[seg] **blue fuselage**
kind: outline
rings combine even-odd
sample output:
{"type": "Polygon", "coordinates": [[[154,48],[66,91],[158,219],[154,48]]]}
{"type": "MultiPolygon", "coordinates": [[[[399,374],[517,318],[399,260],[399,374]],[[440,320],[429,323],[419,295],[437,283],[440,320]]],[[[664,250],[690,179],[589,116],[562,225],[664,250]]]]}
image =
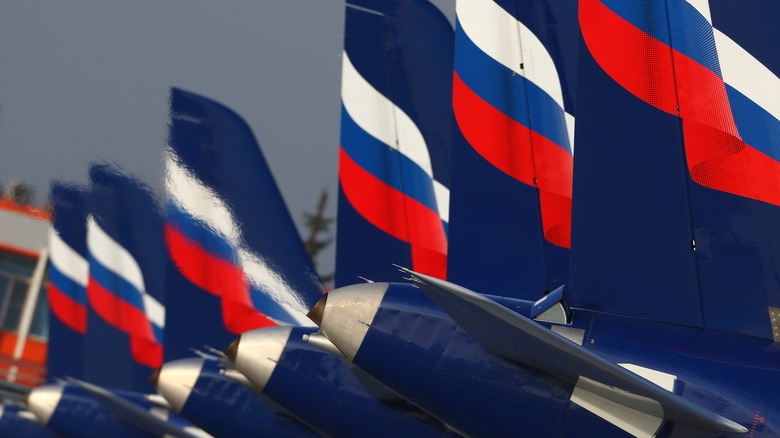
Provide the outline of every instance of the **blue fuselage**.
{"type": "Polygon", "coordinates": [[[315,329],[307,328],[293,328],[288,341],[269,380],[263,389],[263,393],[301,420],[327,436],[350,437],[375,436],[400,437],[442,437],[451,436],[441,424],[369,378],[360,379],[341,358],[312,346],[302,340],[302,335],[311,333],[315,329]]]}
{"type": "Polygon", "coordinates": [[[215,362],[206,360],[200,374],[180,413],[194,423],[214,436],[230,437],[269,436],[288,438],[310,438],[320,436],[299,423],[260,394],[255,393],[243,385],[228,379],[219,374],[219,367],[215,362]]]}
{"type": "Polygon", "coordinates": [[[60,400],[46,427],[59,436],[71,438],[96,438],[103,437],[132,438],[147,438],[149,435],[133,427],[119,419],[108,409],[90,395],[79,388],[68,385],[64,389],[60,400]]]}
{"type": "Polygon", "coordinates": [[[3,404],[0,408],[0,436],[5,437],[28,438],[55,438],[53,434],[36,422],[23,418],[19,416],[20,408],[16,406],[3,404]]]}
{"type": "MultiPolygon", "coordinates": [[[[518,365],[488,353],[419,290],[409,285],[391,284],[355,357],[353,363],[401,395],[463,434],[472,437],[526,436],[553,437],[630,436],[614,425],[571,401],[573,386],[544,371],[518,365]]],[[[780,383],[780,352],[771,341],[728,334],[677,325],[573,309],[573,323],[555,328],[558,333],[563,332],[589,350],[615,363],[635,365],[676,376],[674,392],[707,409],[743,425],[755,436],[775,436],[779,428],[772,423],[778,414],[777,396],[780,383]]],[[[695,430],[666,422],[658,432],[658,436],[695,437],[715,437],[719,433],[695,430]]],[[[525,307],[521,302],[511,307],[525,307]]]]}

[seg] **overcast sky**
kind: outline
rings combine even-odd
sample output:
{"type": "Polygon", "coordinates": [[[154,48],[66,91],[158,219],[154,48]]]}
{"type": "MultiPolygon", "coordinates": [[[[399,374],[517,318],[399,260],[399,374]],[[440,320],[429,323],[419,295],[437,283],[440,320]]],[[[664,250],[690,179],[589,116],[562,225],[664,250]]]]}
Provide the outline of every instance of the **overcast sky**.
{"type": "MultiPolygon", "coordinates": [[[[344,2],[339,0],[257,0],[216,2],[188,0],[78,1],[14,1],[3,2],[0,12],[0,182],[5,188],[13,181],[23,181],[35,186],[39,205],[46,197],[51,179],[86,182],[89,163],[98,160],[115,163],[162,193],[161,151],[166,135],[169,87],[175,86],[212,98],[235,110],[250,124],[300,230],[302,211],[313,211],[322,188],[332,194],[328,212],[332,217],[336,213],[337,160],[340,114],[340,54],[342,49],[344,2]]],[[[436,0],[451,20],[454,16],[454,0],[436,0]]],[[[332,249],[320,259],[322,271],[333,270],[332,249]]]]}

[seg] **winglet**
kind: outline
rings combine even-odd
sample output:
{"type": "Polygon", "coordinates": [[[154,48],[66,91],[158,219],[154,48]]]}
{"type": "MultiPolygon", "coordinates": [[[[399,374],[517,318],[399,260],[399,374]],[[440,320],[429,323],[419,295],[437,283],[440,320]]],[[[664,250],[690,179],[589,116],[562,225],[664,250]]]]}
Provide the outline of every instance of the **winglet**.
{"type": "Polygon", "coordinates": [[[462,327],[473,339],[489,352],[522,366],[541,370],[595,397],[662,420],[666,420],[708,430],[736,433],[747,433],[747,429],[743,426],[703,408],[569,341],[529,319],[473,291],[451,283],[401,268],[405,272],[411,275],[413,279],[429,297],[462,327]]]}

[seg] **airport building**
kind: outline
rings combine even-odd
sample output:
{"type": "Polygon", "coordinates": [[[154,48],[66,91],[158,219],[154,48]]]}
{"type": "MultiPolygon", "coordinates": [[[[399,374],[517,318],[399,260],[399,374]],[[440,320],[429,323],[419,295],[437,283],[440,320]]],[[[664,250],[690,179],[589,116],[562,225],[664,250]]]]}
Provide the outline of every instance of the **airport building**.
{"type": "Polygon", "coordinates": [[[48,326],[48,312],[47,291],[49,213],[44,210],[30,206],[21,206],[0,194],[0,379],[32,386],[40,385],[45,381],[48,326]]]}

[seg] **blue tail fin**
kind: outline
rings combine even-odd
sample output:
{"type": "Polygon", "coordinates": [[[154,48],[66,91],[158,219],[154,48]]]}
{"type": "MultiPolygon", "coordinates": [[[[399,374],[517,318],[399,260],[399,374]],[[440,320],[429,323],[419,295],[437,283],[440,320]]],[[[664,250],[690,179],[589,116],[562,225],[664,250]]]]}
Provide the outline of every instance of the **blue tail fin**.
{"type": "Polygon", "coordinates": [[[86,239],[87,193],[83,188],[54,182],[51,187],[52,229],[49,240],[50,256],[48,295],[50,312],[49,317],[49,334],[47,358],[47,380],[51,382],[70,376],[83,379],[83,346],[87,325],[86,290],[89,273],[88,269],[86,239]]]}
{"type": "Polygon", "coordinates": [[[167,316],[167,336],[176,346],[165,343],[181,353],[166,354],[166,360],[188,356],[186,348],[203,345],[226,346],[236,334],[259,327],[281,324],[310,324],[305,313],[321,297],[322,289],[313,266],[258,145],[246,123],[231,110],[209,99],[178,89],[172,89],[169,146],[165,153],[167,202],[166,239],[171,256],[190,285],[169,289],[169,303],[190,303],[186,306],[171,306],[167,316]]]}
{"type": "Polygon", "coordinates": [[[358,282],[359,275],[374,280],[390,280],[398,277],[391,263],[402,264],[441,278],[446,276],[449,168],[449,155],[452,120],[451,109],[445,104],[451,100],[451,82],[453,35],[447,19],[432,5],[422,0],[397,0],[393,1],[351,0],[347,3],[342,73],[342,118],[339,173],[339,195],[336,270],[336,287],[358,282]]]}
{"type": "Polygon", "coordinates": [[[780,91],[780,56],[772,46],[779,33],[771,21],[780,11],[780,5],[770,2],[745,8],[722,2],[580,0],[581,41],[579,80],[576,178],[572,247],[571,305],[772,339],[780,334],[773,327],[769,313],[780,304],[780,201],[778,137],[780,107],[774,98],[780,91]]]}
{"type": "Polygon", "coordinates": [[[87,331],[85,339],[85,374],[90,381],[99,385],[120,389],[145,390],[151,388],[146,381],[153,370],[161,365],[163,349],[165,271],[168,257],[163,238],[163,221],[155,199],[144,184],[107,165],[93,165],[90,170],[91,189],[90,202],[90,214],[87,220],[87,244],[89,265],[87,331]]]}
{"type": "Polygon", "coordinates": [[[457,3],[453,92],[453,106],[458,128],[453,144],[450,242],[449,281],[483,292],[534,300],[568,281],[569,262],[574,103],[574,85],[577,51],[577,27],[576,0],[550,2],[537,0],[482,0],[457,3]]]}

